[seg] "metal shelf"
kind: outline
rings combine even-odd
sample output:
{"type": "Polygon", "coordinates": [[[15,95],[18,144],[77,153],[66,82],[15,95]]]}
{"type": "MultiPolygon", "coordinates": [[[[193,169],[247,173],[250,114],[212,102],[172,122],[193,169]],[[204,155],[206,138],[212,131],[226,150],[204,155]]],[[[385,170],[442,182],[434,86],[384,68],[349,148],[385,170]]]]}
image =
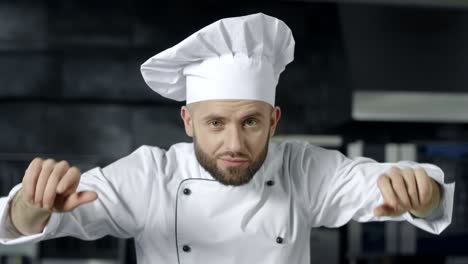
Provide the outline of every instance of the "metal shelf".
{"type": "Polygon", "coordinates": [[[421,92],[406,92],[400,91],[396,92],[382,91],[353,91],[352,118],[359,121],[393,121],[416,122],[464,123],[468,123],[468,93],[443,93],[421,92]]]}

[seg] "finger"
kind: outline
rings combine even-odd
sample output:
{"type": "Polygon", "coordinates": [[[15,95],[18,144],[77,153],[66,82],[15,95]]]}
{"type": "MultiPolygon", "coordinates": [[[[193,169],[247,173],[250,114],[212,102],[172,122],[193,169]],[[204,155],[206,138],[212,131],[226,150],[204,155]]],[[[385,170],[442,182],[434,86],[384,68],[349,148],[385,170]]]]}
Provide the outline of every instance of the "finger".
{"type": "Polygon", "coordinates": [[[37,157],[31,161],[28,167],[25,172],[25,174],[22,181],[22,193],[27,202],[32,203],[33,203],[34,198],[35,194],[35,189],[37,182],[37,180],[39,176],[42,169],[42,165],[43,161],[41,158],[37,157]]]}
{"type": "Polygon", "coordinates": [[[408,192],[411,202],[412,208],[419,208],[420,204],[419,198],[416,181],[415,174],[413,169],[403,169],[402,172],[403,174],[403,178],[407,187],[408,192]]]}
{"type": "Polygon", "coordinates": [[[379,188],[384,199],[385,204],[386,204],[395,210],[398,210],[398,201],[397,197],[394,192],[391,182],[388,176],[386,175],[382,175],[378,180],[377,185],[378,183],[378,188],[379,188]]]}
{"type": "Polygon", "coordinates": [[[407,187],[405,183],[400,169],[396,170],[394,170],[390,173],[389,177],[392,184],[393,189],[398,199],[404,210],[408,210],[411,208],[411,204],[410,199],[408,193],[407,187]]]}
{"type": "Polygon", "coordinates": [[[73,193],[65,199],[63,206],[63,210],[65,211],[69,211],[73,210],[79,206],[93,201],[97,199],[97,193],[93,191],[83,191],[81,192],[73,193]]]}
{"type": "Polygon", "coordinates": [[[44,161],[42,165],[42,169],[38,178],[35,190],[35,197],[34,201],[38,206],[42,207],[42,202],[43,196],[48,179],[54,168],[55,164],[55,160],[51,159],[48,159],[44,161]]]}
{"type": "Polygon", "coordinates": [[[74,192],[75,192],[77,187],[79,183],[80,177],[81,174],[79,169],[78,168],[73,166],[68,169],[68,170],[62,178],[57,186],[57,193],[61,194],[65,196],[69,195],[74,192]]]}
{"type": "Polygon", "coordinates": [[[422,168],[416,168],[414,170],[417,186],[419,197],[421,207],[422,206],[429,204],[431,200],[432,192],[432,185],[431,183],[432,179],[427,175],[426,171],[422,168]]]}
{"type": "Polygon", "coordinates": [[[396,216],[397,214],[397,212],[391,207],[386,204],[384,204],[379,206],[375,208],[374,209],[374,215],[377,216],[396,216]]]}
{"type": "Polygon", "coordinates": [[[44,209],[50,210],[51,209],[55,199],[57,186],[60,180],[67,171],[69,167],[69,163],[65,161],[61,161],[55,165],[53,170],[49,178],[44,192],[43,199],[43,205],[44,209]]]}

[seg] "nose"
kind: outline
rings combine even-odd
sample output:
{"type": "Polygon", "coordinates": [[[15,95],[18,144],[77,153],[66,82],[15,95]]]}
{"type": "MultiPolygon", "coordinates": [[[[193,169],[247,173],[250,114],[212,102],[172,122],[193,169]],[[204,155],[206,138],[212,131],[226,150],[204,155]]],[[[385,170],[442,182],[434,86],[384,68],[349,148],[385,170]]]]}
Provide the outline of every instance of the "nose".
{"type": "Polygon", "coordinates": [[[243,137],[242,130],[235,126],[231,126],[233,127],[230,127],[228,132],[226,136],[226,141],[225,139],[227,149],[233,153],[237,153],[242,152],[243,148],[243,137]]]}

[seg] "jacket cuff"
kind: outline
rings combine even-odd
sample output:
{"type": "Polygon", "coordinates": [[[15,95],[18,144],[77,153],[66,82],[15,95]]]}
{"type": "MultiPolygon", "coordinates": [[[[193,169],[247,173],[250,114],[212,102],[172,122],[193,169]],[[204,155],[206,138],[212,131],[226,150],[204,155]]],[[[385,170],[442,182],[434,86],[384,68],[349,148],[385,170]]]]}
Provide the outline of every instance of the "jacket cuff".
{"type": "Polygon", "coordinates": [[[424,168],[430,177],[436,181],[440,185],[441,196],[438,208],[434,209],[429,215],[423,218],[418,218],[413,216],[409,213],[405,213],[403,216],[407,221],[420,228],[428,232],[435,234],[439,234],[451,224],[452,218],[454,197],[455,183],[448,184],[444,184],[444,175],[441,169],[434,166],[429,166],[424,168]]]}
{"type": "Polygon", "coordinates": [[[57,230],[60,223],[61,217],[61,213],[52,213],[47,224],[41,233],[25,236],[18,232],[11,222],[9,214],[11,202],[16,194],[21,188],[21,184],[18,184],[12,189],[7,197],[0,199],[0,244],[11,245],[29,242],[36,242],[47,239],[54,236],[57,230]]]}

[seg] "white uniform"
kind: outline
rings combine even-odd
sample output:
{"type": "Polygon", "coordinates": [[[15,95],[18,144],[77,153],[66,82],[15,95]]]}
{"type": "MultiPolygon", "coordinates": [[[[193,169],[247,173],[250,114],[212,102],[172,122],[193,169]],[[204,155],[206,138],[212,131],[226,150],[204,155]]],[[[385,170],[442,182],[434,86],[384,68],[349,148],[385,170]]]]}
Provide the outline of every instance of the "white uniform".
{"type": "MultiPolygon", "coordinates": [[[[89,240],[109,235],[125,238],[134,237],[138,262],[143,264],[158,263],[190,264],[195,263],[309,263],[309,236],[310,228],[319,226],[336,227],[343,225],[352,219],[363,222],[377,220],[406,220],[423,229],[433,233],[440,233],[451,221],[454,185],[443,185],[443,193],[440,207],[426,219],[414,219],[407,213],[397,218],[373,217],[373,209],[384,201],[376,185],[377,178],[392,166],[415,166],[415,163],[386,164],[363,158],[351,160],[337,152],[302,143],[270,143],[267,159],[252,181],[241,187],[225,186],[217,182],[197,163],[192,144],[180,142],[166,151],[156,147],[143,146],[131,154],[104,168],[96,168],[84,173],[78,190],[95,190],[98,194],[98,199],[69,213],[53,213],[49,223],[41,234],[16,238],[5,226],[9,201],[20,187],[16,186],[7,198],[0,199],[0,215],[2,222],[0,229],[0,242],[6,244],[36,241],[58,237],[71,236],[89,240]]],[[[443,183],[443,173],[438,167],[428,164],[420,164],[438,183],[443,183]]]]}

